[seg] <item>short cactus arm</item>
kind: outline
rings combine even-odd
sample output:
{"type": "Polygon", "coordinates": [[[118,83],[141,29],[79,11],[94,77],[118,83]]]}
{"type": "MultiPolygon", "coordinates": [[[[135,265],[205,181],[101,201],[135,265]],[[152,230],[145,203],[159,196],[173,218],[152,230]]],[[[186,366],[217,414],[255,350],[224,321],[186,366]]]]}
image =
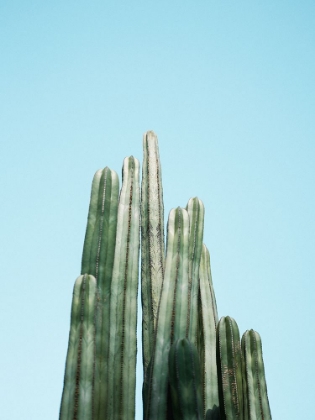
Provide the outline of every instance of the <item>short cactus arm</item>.
{"type": "Polygon", "coordinates": [[[200,369],[199,358],[196,348],[188,339],[184,338],[175,341],[171,347],[169,354],[169,376],[172,401],[172,411],[174,420],[203,420],[204,416],[202,398],[202,389],[200,369]]]}
{"type": "Polygon", "coordinates": [[[142,295],[142,326],[143,358],[144,372],[145,372],[151,357],[154,338],[154,331],[157,319],[158,306],[164,275],[165,252],[164,235],[164,211],[161,169],[157,136],[151,131],[144,134],[143,143],[143,162],[142,175],[141,198],[141,273],[142,295]]]}
{"type": "Polygon", "coordinates": [[[265,376],[264,364],[263,360],[261,338],[259,334],[253,330],[247,331],[243,335],[242,339],[243,367],[244,409],[244,420],[271,420],[271,414],[267,392],[267,388],[265,376]]]}
{"type": "Polygon", "coordinates": [[[208,409],[214,411],[219,407],[218,382],[216,356],[216,340],[217,318],[217,311],[212,282],[210,264],[210,256],[207,247],[203,244],[199,274],[200,276],[200,297],[201,319],[202,349],[200,349],[203,378],[203,393],[205,410],[208,409]]]}
{"type": "Polygon", "coordinates": [[[197,345],[198,312],[199,277],[199,271],[202,249],[203,241],[204,219],[204,206],[201,200],[196,197],[189,200],[186,209],[188,211],[190,223],[189,244],[189,285],[188,300],[189,298],[188,307],[188,315],[187,336],[191,342],[197,345]]]}
{"type": "Polygon", "coordinates": [[[98,170],[95,174],[93,178],[91,192],[90,202],[87,223],[86,231],[83,250],[82,261],[81,273],[83,274],[89,272],[90,258],[92,241],[96,222],[99,191],[100,181],[102,174],[103,170],[98,170]]]}
{"type": "Polygon", "coordinates": [[[105,417],[112,420],[116,419],[133,420],[135,411],[135,385],[136,363],[136,335],[137,313],[138,267],[139,260],[140,204],[139,171],[139,161],[133,157],[124,159],[123,170],[123,182],[119,200],[115,255],[111,289],[110,312],[110,332],[108,365],[109,369],[109,376],[107,384],[108,390],[108,411],[105,417]]]}
{"type": "Polygon", "coordinates": [[[81,275],[76,281],[74,287],[71,314],[71,321],[68,350],[67,354],[63,392],[60,411],[60,420],[70,420],[74,419],[83,420],[91,420],[93,412],[93,390],[94,368],[95,336],[95,309],[96,281],[94,277],[90,275],[81,275]]]}
{"type": "Polygon", "coordinates": [[[163,284],[159,306],[158,319],[155,336],[155,343],[148,373],[148,379],[144,395],[144,419],[149,420],[162,420],[166,419],[167,403],[168,365],[168,357],[170,346],[173,340],[185,336],[187,321],[187,301],[188,279],[188,246],[189,224],[188,213],[183,208],[172,209],[169,215],[168,224],[167,247],[165,266],[165,276],[163,284]],[[186,295],[179,289],[178,285],[183,285],[186,295]],[[179,301],[183,298],[182,302],[179,301]]]}
{"type": "Polygon", "coordinates": [[[234,319],[230,317],[222,317],[218,323],[217,332],[217,356],[218,378],[219,388],[220,408],[221,420],[243,420],[243,399],[242,376],[242,359],[240,343],[240,339],[238,327],[234,319]]]}

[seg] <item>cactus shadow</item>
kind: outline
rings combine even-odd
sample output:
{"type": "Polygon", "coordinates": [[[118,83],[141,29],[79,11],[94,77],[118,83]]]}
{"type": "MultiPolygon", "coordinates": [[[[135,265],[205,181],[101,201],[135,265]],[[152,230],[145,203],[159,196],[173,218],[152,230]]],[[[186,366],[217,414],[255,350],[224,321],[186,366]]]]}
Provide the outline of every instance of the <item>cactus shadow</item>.
{"type": "Polygon", "coordinates": [[[220,410],[218,406],[215,405],[211,408],[213,409],[208,409],[206,413],[206,420],[220,420],[220,410]]]}

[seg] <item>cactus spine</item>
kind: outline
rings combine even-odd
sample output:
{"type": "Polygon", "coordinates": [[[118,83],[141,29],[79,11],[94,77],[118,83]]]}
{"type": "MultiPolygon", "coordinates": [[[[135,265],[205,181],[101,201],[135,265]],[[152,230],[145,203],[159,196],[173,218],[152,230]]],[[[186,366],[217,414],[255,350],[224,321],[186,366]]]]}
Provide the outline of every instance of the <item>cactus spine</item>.
{"type": "Polygon", "coordinates": [[[144,135],[143,142],[143,160],[142,179],[141,202],[141,271],[142,293],[142,337],[144,377],[153,351],[154,331],[157,321],[157,315],[160,296],[164,275],[164,262],[165,258],[164,243],[164,210],[160,161],[157,137],[154,133],[149,131],[144,135]]]}
{"type": "Polygon", "coordinates": [[[124,159],[123,172],[123,182],[119,202],[116,241],[113,274],[111,288],[110,311],[110,335],[108,364],[109,368],[108,391],[108,419],[133,419],[135,411],[135,386],[136,352],[137,347],[136,338],[137,312],[138,270],[139,250],[140,212],[139,161],[133,157],[124,159]]]}
{"type": "Polygon", "coordinates": [[[203,244],[200,267],[200,299],[202,347],[200,349],[202,368],[203,389],[204,407],[214,412],[219,406],[218,383],[216,356],[216,332],[218,320],[217,309],[213,288],[210,264],[210,256],[207,247],[203,244]]]}
{"type": "Polygon", "coordinates": [[[244,420],[271,420],[271,414],[269,404],[262,353],[262,347],[260,335],[253,330],[247,331],[243,334],[241,344],[242,346],[243,362],[243,377],[244,399],[244,420]]]}
{"type": "Polygon", "coordinates": [[[74,285],[71,315],[71,322],[65,372],[64,383],[60,412],[60,420],[91,420],[93,409],[93,390],[94,368],[95,336],[95,309],[96,281],[93,276],[84,274],[78,277],[74,285]]]}
{"type": "Polygon", "coordinates": [[[171,347],[169,354],[169,373],[172,403],[172,409],[174,420],[202,420],[204,416],[202,402],[202,388],[198,353],[194,345],[188,340],[188,339],[184,338],[175,341],[171,347]]]}

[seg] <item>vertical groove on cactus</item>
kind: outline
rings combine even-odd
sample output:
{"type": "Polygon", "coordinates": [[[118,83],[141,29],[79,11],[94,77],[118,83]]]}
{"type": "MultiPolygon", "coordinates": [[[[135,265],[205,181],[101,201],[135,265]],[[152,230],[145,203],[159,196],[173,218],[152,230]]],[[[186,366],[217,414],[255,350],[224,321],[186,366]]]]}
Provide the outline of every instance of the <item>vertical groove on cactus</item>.
{"type": "Polygon", "coordinates": [[[119,201],[117,231],[113,275],[111,286],[110,315],[110,334],[108,364],[109,368],[108,389],[108,411],[105,417],[112,420],[117,419],[125,419],[130,420],[134,418],[135,406],[135,386],[136,352],[137,293],[138,287],[139,232],[140,226],[140,202],[139,179],[139,161],[133,157],[124,159],[123,172],[123,183],[119,201]]]}
{"type": "Polygon", "coordinates": [[[146,370],[151,357],[154,338],[154,331],[156,327],[158,307],[164,276],[164,211],[161,172],[157,136],[150,131],[144,134],[143,143],[143,154],[144,158],[143,163],[141,197],[141,272],[142,294],[142,305],[143,309],[142,316],[143,357],[144,371],[144,377],[146,374],[146,370]]]}

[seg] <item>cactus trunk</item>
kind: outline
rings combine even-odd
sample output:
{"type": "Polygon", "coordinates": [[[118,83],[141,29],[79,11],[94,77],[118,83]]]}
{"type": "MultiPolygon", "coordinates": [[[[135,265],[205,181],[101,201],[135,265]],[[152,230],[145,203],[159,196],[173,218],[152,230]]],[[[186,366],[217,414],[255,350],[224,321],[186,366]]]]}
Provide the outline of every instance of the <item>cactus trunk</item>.
{"type": "Polygon", "coordinates": [[[144,395],[144,418],[152,420],[162,420],[166,419],[167,405],[168,365],[168,355],[171,344],[175,339],[185,337],[186,331],[188,307],[187,303],[188,285],[188,253],[189,219],[188,214],[185,209],[177,208],[170,211],[168,223],[167,249],[165,267],[165,276],[159,306],[158,319],[155,336],[154,349],[149,367],[148,378],[144,395]]]}
{"type": "Polygon", "coordinates": [[[123,172],[123,182],[119,202],[115,253],[113,273],[111,288],[110,313],[110,333],[108,365],[109,369],[108,388],[108,410],[106,418],[110,420],[130,420],[134,418],[135,408],[135,387],[136,353],[137,348],[136,341],[137,309],[138,273],[139,248],[140,212],[139,167],[139,161],[133,157],[124,159],[123,172]]]}
{"type": "Polygon", "coordinates": [[[221,420],[243,420],[243,399],[242,376],[242,357],[240,343],[239,329],[234,319],[227,316],[220,319],[217,329],[217,360],[218,374],[221,420]]]}
{"type": "Polygon", "coordinates": [[[94,364],[95,342],[95,311],[96,281],[94,277],[86,274],[78,277],[74,286],[71,314],[71,322],[64,380],[64,386],[61,403],[59,420],[93,420],[93,400],[94,364]]]}
{"type": "Polygon", "coordinates": [[[244,420],[271,420],[271,414],[269,404],[262,353],[262,348],[260,335],[253,330],[247,331],[243,334],[242,340],[243,366],[244,409],[244,420]]]}
{"type": "Polygon", "coordinates": [[[164,213],[162,183],[158,144],[156,135],[152,132],[148,132],[144,135],[143,142],[143,158],[142,179],[141,202],[141,262],[142,318],[142,335],[143,357],[144,377],[153,351],[154,332],[157,320],[158,307],[164,275],[165,246],[164,241],[164,213]]]}
{"type": "Polygon", "coordinates": [[[210,263],[210,256],[207,247],[203,245],[200,267],[200,300],[201,322],[202,348],[200,349],[202,370],[204,407],[207,410],[216,411],[219,406],[218,381],[216,358],[216,332],[218,320],[216,302],[212,282],[210,263]]]}

